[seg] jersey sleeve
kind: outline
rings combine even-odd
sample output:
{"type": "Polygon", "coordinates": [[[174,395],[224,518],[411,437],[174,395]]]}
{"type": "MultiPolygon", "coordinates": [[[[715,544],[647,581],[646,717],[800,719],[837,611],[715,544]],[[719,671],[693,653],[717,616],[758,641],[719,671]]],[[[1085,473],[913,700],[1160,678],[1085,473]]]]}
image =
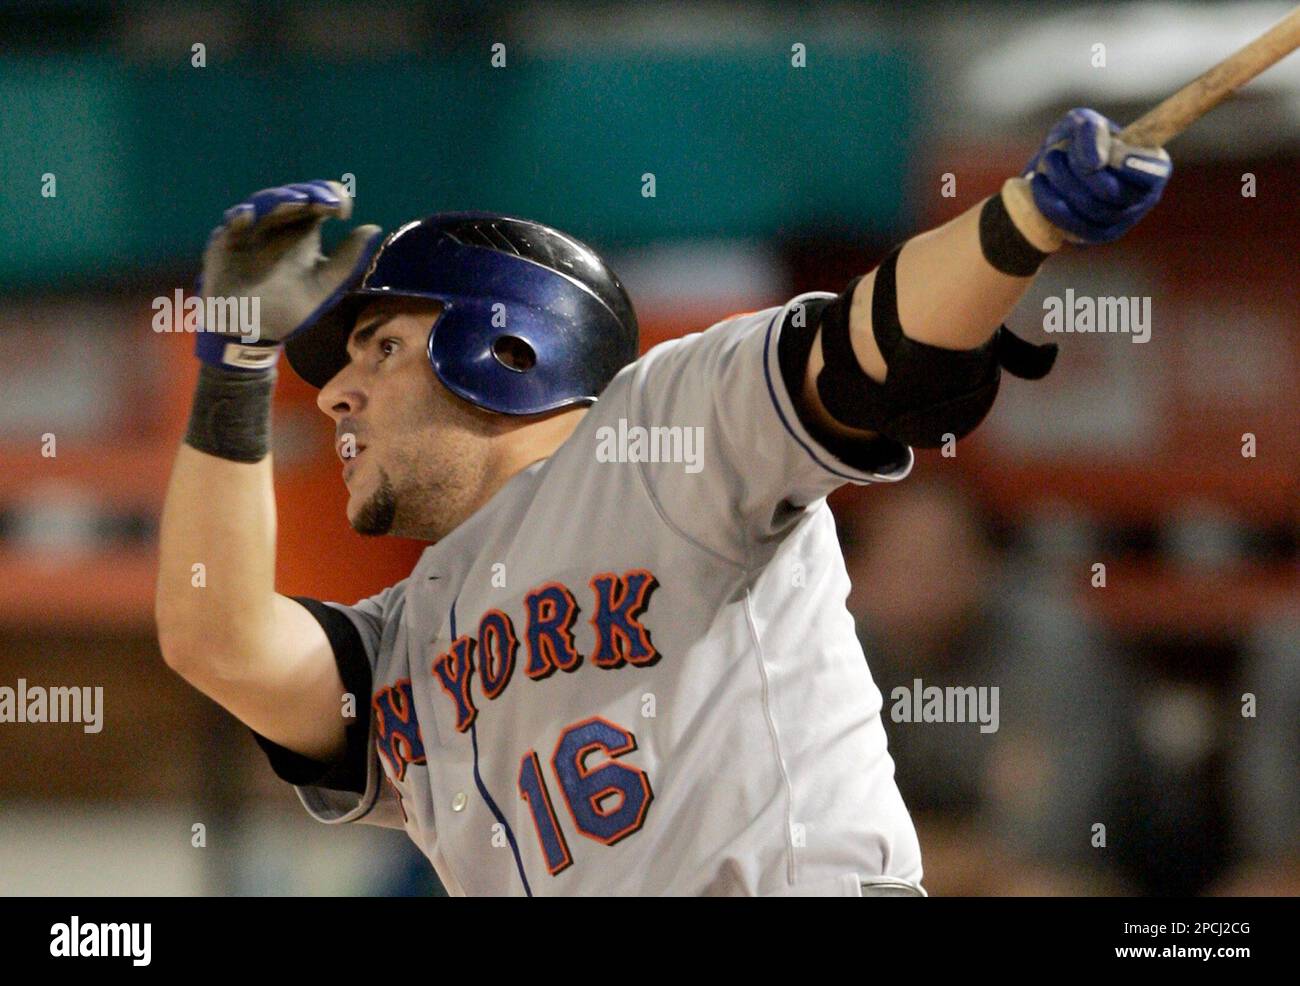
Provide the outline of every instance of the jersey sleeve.
{"type": "Polygon", "coordinates": [[[643,357],[629,383],[624,431],[630,437],[617,443],[638,464],[651,497],[668,523],[713,551],[747,566],[754,546],[780,536],[810,508],[840,485],[898,481],[908,474],[914,461],[911,448],[890,440],[847,441],[819,433],[802,407],[801,384],[820,312],[835,295],[816,293],[796,297],[784,306],[725,320],[702,332],[657,346],[643,357]]]}
{"type": "Polygon", "coordinates": [[[389,787],[385,785],[374,742],[371,709],[372,684],[379,654],[383,652],[385,636],[393,633],[403,605],[406,580],[350,606],[302,597],[292,597],[318,620],[330,642],[342,682],[356,700],[356,717],[346,728],[346,750],[339,760],[328,763],[314,760],[287,749],[253,732],[277,776],[294,786],[309,815],[328,824],[357,821],[395,828],[403,827],[400,809],[389,787]]]}

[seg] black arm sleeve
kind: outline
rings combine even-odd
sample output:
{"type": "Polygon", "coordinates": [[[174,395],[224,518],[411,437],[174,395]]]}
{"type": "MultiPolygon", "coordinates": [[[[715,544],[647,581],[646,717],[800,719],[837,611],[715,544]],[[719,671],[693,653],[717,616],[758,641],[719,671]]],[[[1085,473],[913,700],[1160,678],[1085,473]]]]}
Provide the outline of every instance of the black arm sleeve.
{"type": "Polygon", "coordinates": [[[346,749],[339,761],[327,763],[309,758],[280,746],[253,731],[253,736],[267,756],[273,770],[282,780],[297,786],[309,785],[361,794],[365,792],[368,763],[372,678],[370,666],[360,635],[351,621],[344,613],[317,600],[303,597],[291,597],[310,612],[322,626],[331,644],[342,681],[347,692],[356,697],[356,718],[345,727],[346,749]]]}
{"type": "Polygon", "coordinates": [[[804,383],[813,343],[825,311],[833,305],[848,307],[859,278],[853,281],[839,298],[814,300],[804,303],[802,320],[796,318],[797,308],[792,308],[783,324],[778,342],[778,360],[784,383],[804,427],[824,448],[844,463],[856,469],[869,472],[890,468],[907,457],[906,446],[883,436],[867,439],[850,438],[831,433],[815,418],[804,397],[804,383]]]}

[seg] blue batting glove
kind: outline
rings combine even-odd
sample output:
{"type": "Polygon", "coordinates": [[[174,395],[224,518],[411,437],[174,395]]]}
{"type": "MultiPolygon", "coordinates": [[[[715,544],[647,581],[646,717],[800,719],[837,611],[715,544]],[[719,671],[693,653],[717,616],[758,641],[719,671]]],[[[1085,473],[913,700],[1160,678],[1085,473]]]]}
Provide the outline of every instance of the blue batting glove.
{"type": "Polygon", "coordinates": [[[252,334],[242,325],[238,333],[222,332],[214,325],[196,336],[196,353],[202,361],[222,368],[259,370],[273,364],[282,342],[308,323],[358,280],[384,237],[378,225],[355,227],[329,257],[321,251],[321,227],[329,218],[349,219],[353,201],[341,182],[318,180],[264,189],[225,211],[222,224],[212,231],[206,247],[199,284],[205,301],[210,298],[257,300],[257,323],[252,334]],[[238,346],[230,337],[239,335],[238,346]]]}
{"type": "Polygon", "coordinates": [[[1044,217],[1078,244],[1109,243],[1123,236],[1157,203],[1172,171],[1171,159],[1162,148],[1137,148],[1125,144],[1118,138],[1119,126],[1093,110],[1076,107],[1050,129],[1041,148],[1030,161],[1022,175],[1029,179],[1035,204],[1044,217]]]}

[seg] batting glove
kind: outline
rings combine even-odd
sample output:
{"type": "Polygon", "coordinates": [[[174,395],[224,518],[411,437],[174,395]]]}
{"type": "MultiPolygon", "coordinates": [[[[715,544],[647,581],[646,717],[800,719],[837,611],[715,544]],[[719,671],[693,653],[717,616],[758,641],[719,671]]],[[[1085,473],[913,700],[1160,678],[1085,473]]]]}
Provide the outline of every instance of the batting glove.
{"type": "Polygon", "coordinates": [[[1163,148],[1133,148],[1118,139],[1119,126],[1091,109],[1079,108],[1070,111],[1050,129],[1042,146],[1026,166],[1023,176],[1030,180],[1033,199],[1040,213],[1075,243],[1092,244],[1113,242],[1134,226],[1158,201],[1172,171],[1172,162],[1163,148]]]}
{"type": "Polygon", "coordinates": [[[212,231],[205,250],[199,288],[206,305],[207,298],[246,299],[245,311],[250,309],[252,298],[258,299],[256,325],[212,326],[198,334],[196,353],[205,363],[229,369],[261,369],[274,363],[283,340],[309,324],[356,280],[376,251],[384,234],[377,225],[362,225],[353,230],[329,258],[322,254],[320,228],[327,218],[349,219],[353,201],[340,182],[318,180],[261,190],[225,212],[222,224],[212,231]]]}

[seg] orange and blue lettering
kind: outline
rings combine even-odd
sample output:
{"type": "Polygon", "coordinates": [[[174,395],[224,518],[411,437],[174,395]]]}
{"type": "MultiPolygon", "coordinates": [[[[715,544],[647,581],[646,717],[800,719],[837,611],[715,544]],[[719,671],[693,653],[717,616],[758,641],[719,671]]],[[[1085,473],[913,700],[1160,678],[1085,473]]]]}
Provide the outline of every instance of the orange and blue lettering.
{"type": "Polygon", "coordinates": [[[636,749],[636,740],[631,732],[599,716],[569,725],[561,735],[552,758],[552,765],[577,829],[589,838],[607,845],[613,845],[641,828],[653,796],[646,771],[618,762],[617,758],[636,749]],[[604,751],[611,759],[594,768],[588,768],[585,762],[588,755],[597,750],[604,751]],[[616,799],[616,805],[606,805],[612,799],[616,799]]]}
{"type": "Polygon", "coordinates": [[[557,669],[573,671],[581,664],[582,656],[576,649],[572,632],[572,626],[579,612],[574,596],[561,582],[550,582],[531,590],[524,599],[527,609],[527,638],[529,661],[526,673],[530,679],[546,678],[557,669]]]}
{"type": "Polygon", "coordinates": [[[377,691],[372,700],[372,709],[375,715],[377,748],[398,781],[404,780],[407,764],[426,764],[426,755],[418,722],[414,714],[411,679],[402,679],[377,691]]]}
{"type": "Polygon", "coordinates": [[[559,827],[547,788],[541,775],[541,768],[536,753],[530,750],[522,757],[518,784],[521,797],[527,804],[532,814],[539,840],[549,873],[554,876],[572,864],[572,857],[565,839],[559,827]]]}
{"type": "Polygon", "coordinates": [[[618,668],[627,663],[637,666],[650,666],[661,656],[652,643],[649,632],[638,618],[644,611],[658,583],[653,574],[645,569],[629,570],[621,577],[611,573],[601,573],[593,576],[589,583],[596,600],[596,611],[589,621],[595,632],[595,645],[591,655],[592,663],[603,668],[618,668]]]}
{"type": "Polygon", "coordinates": [[[480,656],[479,674],[484,694],[489,700],[495,699],[508,684],[514,668],[518,642],[510,617],[499,610],[493,609],[484,614],[480,621],[478,635],[478,648],[480,656]]]}
{"type": "Polygon", "coordinates": [[[470,693],[470,680],[474,670],[473,657],[474,639],[467,636],[456,637],[448,652],[439,656],[431,667],[444,691],[452,700],[456,711],[456,731],[463,732],[467,731],[476,717],[477,711],[470,693]]]}

